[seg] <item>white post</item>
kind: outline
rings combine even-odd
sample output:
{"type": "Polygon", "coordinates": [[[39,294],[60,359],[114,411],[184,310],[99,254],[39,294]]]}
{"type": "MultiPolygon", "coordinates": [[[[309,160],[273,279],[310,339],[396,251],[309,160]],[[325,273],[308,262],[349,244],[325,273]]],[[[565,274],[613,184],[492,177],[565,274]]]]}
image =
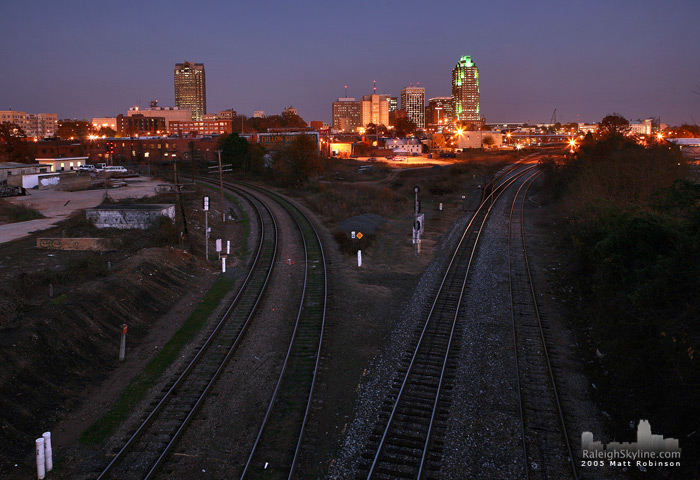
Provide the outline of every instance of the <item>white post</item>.
{"type": "Polygon", "coordinates": [[[51,436],[51,432],[45,432],[42,436],[44,440],[45,464],[46,468],[46,472],[50,472],[53,467],[52,453],[51,436]]]}
{"type": "Polygon", "coordinates": [[[207,262],[209,260],[208,256],[209,248],[208,242],[209,238],[208,215],[209,205],[209,197],[205,195],[203,202],[203,208],[205,212],[205,258],[207,262]]]}
{"type": "Polygon", "coordinates": [[[119,361],[124,361],[125,357],[125,344],[126,340],[127,326],[126,324],[122,324],[121,327],[122,327],[122,331],[120,344],[119,361]]]}
{"type": "Polygon", "coordinates": [[[216,248],[216,250],[218,254],[219,258],[221,258],[222,244],[222,240],[220,239],[216,239],[216,244],[215,242],[216,248]]]}
{"type": "Polygon", "coordinates": [[[225,273],[226,271],[226,257],[222,257],[221,259],[222,263],[222,272],[225,273]]]}
{"type": "Polygon", "coordinates": [[[35,440],[36,454],[37,476],[38,480],[43,480],[45,477],[45,462],[44,441],[43,437],[35,440]]]}
{"type": "Polygon", "coordinates": [[[361,267],[362,263],[362,261],[361,250],[358,250],[358,267],[361,267]]]}
{"type": "Polygon", "coordinates": [[[439,211],[442,211],[443,209],[443,203],[439,203],[439,211]]]}
{"type": "Polygon", "coordinates": [[[226,250],[228,256],[230,253],[230,240],[227,240],[227,245],[226,250]]]}

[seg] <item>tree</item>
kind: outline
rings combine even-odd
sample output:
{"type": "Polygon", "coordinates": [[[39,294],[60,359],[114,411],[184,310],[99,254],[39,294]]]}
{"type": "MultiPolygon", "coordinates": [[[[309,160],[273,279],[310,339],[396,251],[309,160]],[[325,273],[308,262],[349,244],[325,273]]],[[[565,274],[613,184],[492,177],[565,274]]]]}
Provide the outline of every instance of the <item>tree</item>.
{"type": "Polygon", "coordinates": [[[265,152],[262,146],[258,144],[249,144],[249,152],[248,152],[250,167],[250,171],[255,174],[260,174],[264,172],[266,167],[265,162],[265,152]]]}
{"type": "Polygon", "coordinates": [[[629,121],[625,119],[622,115],[615,113],[605,116],[599,124],[599,133],[602,138],[624,136],[629,130],[629,121]]]}
{"type": "Polygon", "coordinates": [[[237,132],[232,134],[220,137],[218,148],[222,150],[222,162],[232,164],[234,168],[241,169],[245,169],[248,156],[248,141],[244,138],[239,136],[237,132]]]}
{"type": "Polygon", "coordinates": [[[0,124],[0,158],[6,161],[27,162],[33,161],[26,139],[25,132],[18,124],[4,122],[0,124]]]}
{"type": "Polygon", "coordinates": [[[366,127],[365,133],[368,135],[383,134],[387,134],[388,130],[383,124],[379,124],[369,123],[366,127]]]}
{"type": "Polygon", "coordinates": [[[307,135],[298,135],[285,149],[277,153],[274,160],[274,164],[275,176],[280,183],[286,185],[291,185],[302,182],[311,176],[320,173],[322,169],[321,158],[315,141],[307,135]]]}
{"type": "Polygon", "coordinates": [[[415,133],[417,127],[415,123],[406,117],[400,117],[395,120],[394,130],[396,137],[405,137],[415,133]]]}
{"type": "Polygon", "coordinates": [[[104,136],[112,138],[116,137],[117,131],[109,127],[104,126],[102,127],[101,127],[97,133],[98,136],[104,136]]]}
{"type": "Polygon", "coordinates": [[[281,116],[281,122],[283,127],[290,128],[303,128],[307,127],[307,123],[298,115],[290,112],[291,111],[284,111],[281,116]]]}

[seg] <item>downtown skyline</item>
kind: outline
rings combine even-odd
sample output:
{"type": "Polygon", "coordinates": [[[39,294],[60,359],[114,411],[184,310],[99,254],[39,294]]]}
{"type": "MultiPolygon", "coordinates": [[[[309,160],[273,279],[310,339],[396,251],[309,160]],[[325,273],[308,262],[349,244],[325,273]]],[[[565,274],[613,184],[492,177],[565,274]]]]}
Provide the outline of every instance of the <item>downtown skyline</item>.
{"type": "Polygon", "coordinates": [[[331,104],[348,89],[348,96],[359,98],[372,92],[372,81],[377,80],[377,93],[398,96],[404,87],[421,83],[426,99],[451,95],[451,71],[459,58],[467,54],[480,66],[481,112],[488,122],[549,122],[555,107],[559,122],[595,122],[615,111],[631,119],[660,116],[662,122],[675,125],[700,121],[700,61],[686,53],[695,40],[693,21],[700,12],[698,2],[677,0],[661,5],[647,1],[606,3],[593,0],[579,6],[546,1],[533,6],[509,1],[497,8],[453,2],[358,2],[349,7],[334,7],[317,1],[294,5],[275,1],[239,5],[213,1],[200,3],[195,10],[183,2],[153,2],[143,6],[126,0],[117,7],[71,1],[58,4],[42,1],[8,5],[0,22],[0,38],[6,46],[4,71],[0,78],[0,109],[56,113],[62,118],[86,118],[117,115],[136,105],[144,107],[157,98],[162,106],[175,106],[172,66],[187,60],[206,65],[208,112],[231,108],[248,117],[257,109],[273,115],[292,105],[304,119],[331,122],[331,104]]]}

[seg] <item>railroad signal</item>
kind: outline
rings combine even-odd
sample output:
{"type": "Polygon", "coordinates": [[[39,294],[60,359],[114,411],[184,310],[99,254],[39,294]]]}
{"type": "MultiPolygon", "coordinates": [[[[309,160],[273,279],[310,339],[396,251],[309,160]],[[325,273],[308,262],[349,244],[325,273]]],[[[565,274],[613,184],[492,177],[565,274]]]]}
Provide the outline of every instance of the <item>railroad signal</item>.
{"type": "Polygon", "coordinates": [[[203,209],[204,211],[208,211],[209,209],[209,202],[210,200],[208,196],[204,196],[203,199],[203,209]]]}

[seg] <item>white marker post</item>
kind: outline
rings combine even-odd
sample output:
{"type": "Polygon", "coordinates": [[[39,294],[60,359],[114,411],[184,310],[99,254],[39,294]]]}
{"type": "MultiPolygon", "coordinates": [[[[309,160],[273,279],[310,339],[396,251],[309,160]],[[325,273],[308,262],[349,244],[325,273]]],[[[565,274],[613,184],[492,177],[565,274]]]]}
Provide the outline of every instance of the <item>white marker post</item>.
{"type": "Polygon", "coordinates": [[[229,255],[230,253],[230,240],[227,240],[226,254],[229,255]]]}
{"type": "Polygon", "coordinates": [[[222,241],[221,239],[217,239],[216,242],[216,250],[218,254],[219,258],[221,258],[222,245],[222,241]]]}
{"type": "Polygon", "coordinates": [[[221,258],[222,264],[222,273],[225,273],[226,271],[226,258],[225,256],[221,258]]]}
{"type": "Polygon", "coordinates": [[[44,480],[46,471],[45,468],[45,460],[44,441],[43,437],[35,440],[36,455],[37,475],[38,480],[44,480]]]}
{"type": "Polygon", "coordinates": [[[361,250],[358,250],[358,267],[361,267],[362,265],[362,261],[361,250]]]}
{"type": "Polygon", "coordinates": [[[121,327],[122,327],[122,331],[120,344],[119,361],[124,361],[125,357],[125,346],[127,330],[127,324],[122,324],[121,327]]]}
{"type": "Polygon", "coordinates": [[[41,436],[44,440],[45,464],[45,468],[46,472],[50,472],[53,467],[52,453],[51,436],[51,432],[46,432],[41,436]]]}
{"type": "Polygon", "coordinates": [[[205,258],[208,262],[208,255],[209,247],[208,243],[209,237],[208,216],[209,204],[209,197],[205,196],[203,200],[203,209],[205,212],[205,258]]]}

